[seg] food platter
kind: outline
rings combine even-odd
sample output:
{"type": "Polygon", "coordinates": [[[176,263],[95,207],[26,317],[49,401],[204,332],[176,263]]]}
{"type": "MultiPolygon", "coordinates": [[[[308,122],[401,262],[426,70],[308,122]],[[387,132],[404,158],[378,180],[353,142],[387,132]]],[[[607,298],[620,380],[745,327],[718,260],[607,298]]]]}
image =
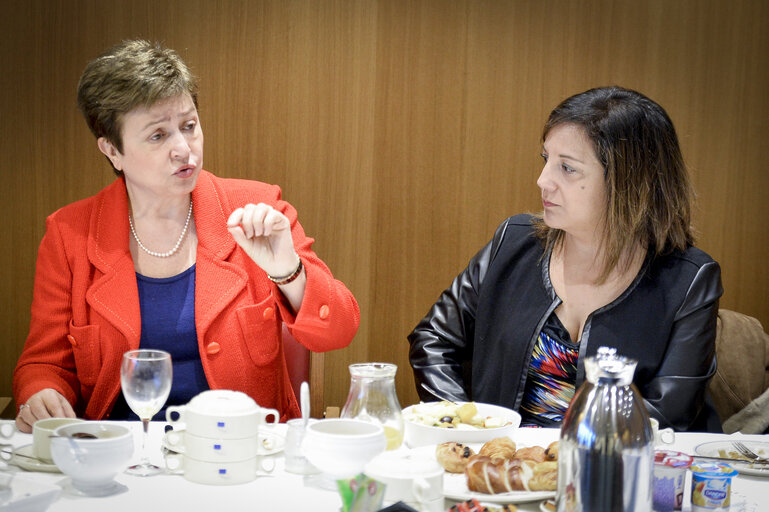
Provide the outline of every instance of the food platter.
{"type": "MultiPolygon", "coordinates": [[[[496,494],[489,494],[470,491],[467,486],[465,474],[454,474],[445,472],[443,483],[443,493],[446,498],[458,501],[463,501],[475,499],[481,502],[497,504],[515,504],[546,500],[555,496],[555,491],[518,491],[496,494]]],[[[415,447],[410,452],[416,456],[435,459],[435,453],[436,445],[415,447]]],[[[481,449],[482,443],[472,443],[468,444],[476,452],[481,449]]]]}
{"type": "MultiPolygon", "coordinates": [[[[414,448],[419,446],[434,445],[443,442],[452,441],[466,443],[482,443],[498,437],[511,437],[520,424],[521,418],[520,414],[510,409],[497,405],[473,402],[479,417],[486,418],[493,418],[500,425],[493,428],[477,428],[463,425],[459,425],[455,428],[445,428],[423,424],[418,420],[437,414],[432,410],[439,410],[445,402],[425,402],[406,407],[403,411],[405,430],[404,440],[407,446],[414,448]]],[[[456,406],[464,403],[451,404],[456,406]]]]}
{"type": "MultiPolygon", "coordinates": [[[[735,460],[734,467],[739,473],[752,476],[769,477],[769,465],[757,465],[751,464],[745,459],[739,456],[731,441],[718,441],[700,444],[695,449],[695,454],[707,457],[719,457],[732,458],[735,460]]],[[[741,442],[756,453],[764,457],[769,457],[769,443],[756,441],[743,441],[741,442]]]]}

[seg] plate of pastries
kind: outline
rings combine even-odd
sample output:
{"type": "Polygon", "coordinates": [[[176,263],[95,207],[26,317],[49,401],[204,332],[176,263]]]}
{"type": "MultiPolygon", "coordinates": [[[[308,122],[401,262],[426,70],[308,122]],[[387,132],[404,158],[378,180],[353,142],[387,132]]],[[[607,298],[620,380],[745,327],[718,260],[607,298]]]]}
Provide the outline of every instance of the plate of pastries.
{"type": "Polygon", "coordinates": [[[558,455],[558,440],[546,446],[520,446],[509,437],[498,437],[482,444],[476,443],[444,442],[432,447],[421,447],[417,450],[433,450],[435,458],[445,471],[444,480],[444,495],[448,498],[460,501],[476,499],[483,502],[504,504],[511,503],[522,503],[553,498],[557,487],[558,455]]]}

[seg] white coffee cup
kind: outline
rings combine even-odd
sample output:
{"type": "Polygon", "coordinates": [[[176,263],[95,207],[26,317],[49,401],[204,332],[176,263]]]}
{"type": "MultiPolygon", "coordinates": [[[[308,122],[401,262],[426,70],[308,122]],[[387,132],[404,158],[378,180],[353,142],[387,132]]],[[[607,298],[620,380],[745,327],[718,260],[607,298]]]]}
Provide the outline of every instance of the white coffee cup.
{"type": "Polygon", "coordinates": [[[42,462],[51,464],[53,461],[50,449],[51,440],[49,436],[54,435],[54,431],[59,427],[69,424],[83,422],[83,419],[75,418],[46,418],[36,421],[33,425],[33,454],[42,462]]]}
{"type": "Polygon", "coordinates": [[[197,395],[187,404],[183,406],[171,406],[167,408],[166,417],[168,423],[178,426],[185,425],[187,434],[218,439],[239,439],[257,435],[260,425],[278,423],[280,416],[277,410],[260,407],[252,398],[241,392],[226,390],[208,390],[197,395]]]}
{"type": "Polygon", "coordinates": [[[273,457],[259,456],[251,457],[243,460],[231,461],[206,461],[195,459],[185,454],[170,453],[165,455],[165,464],[170,473],[183,474],[184,478],[192,482],[213,485],[234,485],[252,481],[261,473],[271,473],[275,466],[273,457]]]}
{"type": "Polygon", "coordinates": [[[0,437],[8,439],[12,437],[17,431],[15,420],[0,420],[0,437]]]}
{"type": "Polygon", "coordinates": [[[654,444],[656,446],[665,444],[669,445],[675,443],[675,431],[671,428],[659,429],[659,421],[654,418],[650,418],[650,420],[653,432],[654,444]]]}
{"type": "Polygon", "coordinates": [[[387,505],[401,501],[416,509],[426,512],[443,512],[445,508],[443,496],[443,486],[444,470],[435,460],[422,456],[399,452],[385,452],[378,455],[365,466],[364,473],[368,476],[385,484],[384,504],[387,505]]]}

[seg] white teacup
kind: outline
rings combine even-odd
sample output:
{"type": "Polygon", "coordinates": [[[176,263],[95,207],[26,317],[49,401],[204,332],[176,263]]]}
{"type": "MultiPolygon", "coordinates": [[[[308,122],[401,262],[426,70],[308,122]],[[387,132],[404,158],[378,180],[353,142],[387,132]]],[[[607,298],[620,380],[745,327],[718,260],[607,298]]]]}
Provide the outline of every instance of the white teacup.
{"type": "Polygon", "coordinates": [[[170,473],[183,474],[184,478],[192,482],[213,485],[232,485],[246,483],[252,481],[261,473],[271,473],[275,466],[273,457],[256,456],[241,460],[229,461],[212,461],[195,459],[185,454],[170,453],[165,456],[165,464],[170,473]]]}
{"type": "Polygon", "coordinates": [[[654,445],[657,446],[665,444],[673,444],[675,441],[675,431],[671,428],[659,429],[659,421],[654,418],[650,418],[651,425],[653,431],[654,445]]]}
{"type": "Polygon", "coordinates": [[[416,456],[409,453],[389,452],[383,452],[373,459],[364,467],[364,473],[371,478],[386,484],[384,499],[384,504],[387,505],[401,501],[412,507],[423,512],[443,512],[445,508],[443,496],[443,487],[444,469],[433,459],[416,456]]]}
{"type": "Polygon", "coordinates": [[[241,392],[226,390],[208,390],[197,395],[187,404],[183,406],[171,406],[167,408],[166,417],[168,423],[178,426],[185,425],[187,434],[192,434],[196,436],[223,439],[239,439],[257,435],[260,425],[277,423],[281,417],[276,409],[262,408],[249,396],[241,392]]]}
{"type": "Polygon", "coordinates": [[[51,442],[50,436],[54,435],[54,431],[58,428],[65,425],[84,422],[84,419],[74,418],[47,418],[36,421],[33,425],[33,454],[41,461],[49,464],[53,463],[50,446],[51,442]]]}

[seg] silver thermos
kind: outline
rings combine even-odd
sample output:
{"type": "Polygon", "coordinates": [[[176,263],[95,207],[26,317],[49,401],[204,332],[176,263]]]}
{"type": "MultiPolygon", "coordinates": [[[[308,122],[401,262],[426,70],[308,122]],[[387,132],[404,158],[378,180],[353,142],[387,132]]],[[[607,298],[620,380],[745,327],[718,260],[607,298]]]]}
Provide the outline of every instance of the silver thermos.
{"type": "Polygon", "coordinates": [[[599,347],[597,355],[585,359],[586,382],[577,390],[564,417],[560,435],[558,472],[557,511],[562,512],[648,512],[652,510],[652,495],[654,452],[652,429],[643,399],[632,381],[637,361],[617,355],[615,348],[599,347]]]}

